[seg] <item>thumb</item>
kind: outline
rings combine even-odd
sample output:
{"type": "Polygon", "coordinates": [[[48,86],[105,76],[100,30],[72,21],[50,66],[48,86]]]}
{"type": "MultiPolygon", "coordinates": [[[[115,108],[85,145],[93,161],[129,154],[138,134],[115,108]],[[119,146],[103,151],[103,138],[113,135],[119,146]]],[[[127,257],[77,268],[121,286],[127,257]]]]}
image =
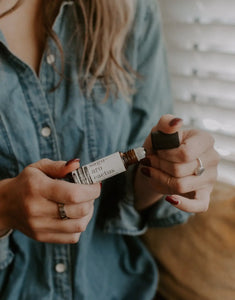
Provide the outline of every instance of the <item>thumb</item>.
{"type": "Polygon", "coordinates": [[[66,162],[67,161],[55,161],[48,159],[42,159],[37,162],[30,165],[31,167],[39,169],[41,171],[48,176],[52,178],[63,178],[69,173],[76,169],[80,167],[79,159],[74,159],[70,161],[66,162]]]}
{"type": "Polygon", "coordinates": [[[180,144],[182,140],[182,132],[178,130],[180,129],[183,123],[183,120],[179,118],[176,118],[172,115],[166,114],[168,115],[163,115],[160,119],[157,125],[152,129],[151,136],[153,150],[164,150],[168,149],[177,148],[180,144]]]}
{"type": "MultiPolygon", "coordinates": [[[[151,136],[154,135],[155,132],[162,132],[166,134],[173,134],[176,132],[178,132],[179,140],[181,143],[182,139],[182,133],[180,130],[180,129],[183,124],[183,120],[174,116],[170,114],[165,114],[167,115],[163,115],[158,122],[157,125],[152,128],[151,133],[147,138],[144,144],[144,147],[147,151],[148,154],[153,153],[153,145],[151,136]]],[[[160,144],[163,142],[158,140],[159,141],[154,141],[159,144],[160,144]]]]}
{"type": "Polygon", "coordinates": [[[172,134],[176,132],[181,128],[183,124],[183,120],[179,118],[177,118],[170,114],[167,114],[162,116],[155,127],[153,127],[152,132],[156,131],[160,131],[166,134],[172,134]]]}

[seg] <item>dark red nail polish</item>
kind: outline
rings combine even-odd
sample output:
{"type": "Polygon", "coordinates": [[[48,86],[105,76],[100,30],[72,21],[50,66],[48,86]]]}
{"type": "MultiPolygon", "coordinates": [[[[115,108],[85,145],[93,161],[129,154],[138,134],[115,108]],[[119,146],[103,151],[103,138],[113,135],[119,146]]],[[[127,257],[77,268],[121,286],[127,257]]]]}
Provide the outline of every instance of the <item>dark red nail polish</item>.
{"type": "Polygon", "coordinates": [[[79,162],[81,160],[77,158],[73,158],[75,159],[72,159],[66,162],[65,166],[67,166],[75,162],[79,162]]]}
{"type": "Polygon", "coordinates": [[[140,164],[144,166],[151,167],[151,162],[149,158],[147,157],[143,158],[145,159],[140,160],[140,164]]]}
{"type": "Polygon", "coordinates": [[[146,168],[144,167],[140,169],[141,173],[147,177],[151,177],[151,173],[149,168],[146,168]]]}
{"type": "Polygon", "coordinates": [[[175,118],[173,119],[169,122],[169,126],[173,127],[174,126],[179,125],[177,124],[183,121],[181,118],[175,118]]]}
{"type": "Polygon", "coordinates": [[[100,182],[100,187],[102,190],[102,182],[100,182]]]}
{"type": "Polygon", "coordinates": [[[168,196],[164,199],[173,205],[176,205],[180,203],[178,202],[180,201],[176,200],[170,196],[168,196]]]}

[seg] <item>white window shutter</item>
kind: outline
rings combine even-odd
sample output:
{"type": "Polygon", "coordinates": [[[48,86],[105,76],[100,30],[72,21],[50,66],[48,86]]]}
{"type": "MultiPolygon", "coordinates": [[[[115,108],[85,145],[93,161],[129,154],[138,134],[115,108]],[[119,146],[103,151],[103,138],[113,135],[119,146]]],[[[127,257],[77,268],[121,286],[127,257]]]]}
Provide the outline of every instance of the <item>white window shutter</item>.
{"type": "Polygon", "coordinates": [[[219,180],[227,182],[235,185],[235,0],[159,0],[162,13],[163,23],[168,55],[168,59],[172,83],[172,87],[175,104],[175,114],[183,118],[186,126],[199,128],[211,132],[215,139],[215,147],[222,159],[219,166],[219,180]]]}

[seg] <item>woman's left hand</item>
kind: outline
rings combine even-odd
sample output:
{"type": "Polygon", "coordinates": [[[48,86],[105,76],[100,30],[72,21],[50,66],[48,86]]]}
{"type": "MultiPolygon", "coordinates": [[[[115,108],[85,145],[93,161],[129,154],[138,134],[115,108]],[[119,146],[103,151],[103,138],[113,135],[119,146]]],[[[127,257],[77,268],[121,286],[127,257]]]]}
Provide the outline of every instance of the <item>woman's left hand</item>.
{"type": "Polygon", "coordinates": [[[207,210],[210,202],[210,194],[217,177],[217,167],[219,160],[219,155],[214,149],[214,140],[212,136],[206,132],[194,129],[190,130],[178,130],[182,125],[182,120],[170,115],[164,115],[159,121],[152,131],[160,130],[165,133],[171,133],[179,131],[180,138],[181,142],[179,147],[174,149],[153,151],[150,134],[143,145],[147,151],[147,158],[143,160],[138,169],[135,181],[136,203],[136,208],[140,210],[146,208],[161,198],[163,194],[167,194],[166,200],[181,210],[189,212],[201,212],[207,210]],[[200,162],[204,168],[204,170],[201,175],[196,175],[196,171],[200,166],[200,162]]]}

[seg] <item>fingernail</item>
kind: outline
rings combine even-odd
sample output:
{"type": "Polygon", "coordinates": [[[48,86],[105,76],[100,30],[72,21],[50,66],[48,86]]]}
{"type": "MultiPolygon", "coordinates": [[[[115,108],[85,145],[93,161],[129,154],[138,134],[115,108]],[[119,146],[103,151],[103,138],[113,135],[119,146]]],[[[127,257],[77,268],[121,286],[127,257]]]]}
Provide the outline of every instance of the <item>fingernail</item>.
{"type": "Polygon", "coordinates": [[[184,120],[181,119],[181,118],[176,118],[172,119],[169,123],[169,127],[170,126],[172,127],[177,125],[184,120]]]}
{"type": "Polygon", "coordinates": [[[140,169],[141,173],[145,176],[147,177],[151,177],[150,169],[148,168],[143,167],[143,168],[140,169]]]}
{"type": "Polygon", "coordinates": [[[171,196],[168,196],[164,199],[173,205],[175,205],[179,204],[179,201],[175,199],[171,196]]]}
{"type": "Polygon", "coordinates": [[[102,189],[102,181],[100,184],[100,188],[102,189]]]}
{"type": "Polygon", "coordinates": [[[147,157],[143,158],[145,159],[140,160],[140,164],[146,166],[151,167],[151,162],[149,158],[147,157]]]}
{"type": "Polygon", "coordinates": [[[72,159],[66,162],[65,166],[67,166],[75,162],[79,162],[81,160],[77,158],[73,158],[75,159],[72,159]]]}

